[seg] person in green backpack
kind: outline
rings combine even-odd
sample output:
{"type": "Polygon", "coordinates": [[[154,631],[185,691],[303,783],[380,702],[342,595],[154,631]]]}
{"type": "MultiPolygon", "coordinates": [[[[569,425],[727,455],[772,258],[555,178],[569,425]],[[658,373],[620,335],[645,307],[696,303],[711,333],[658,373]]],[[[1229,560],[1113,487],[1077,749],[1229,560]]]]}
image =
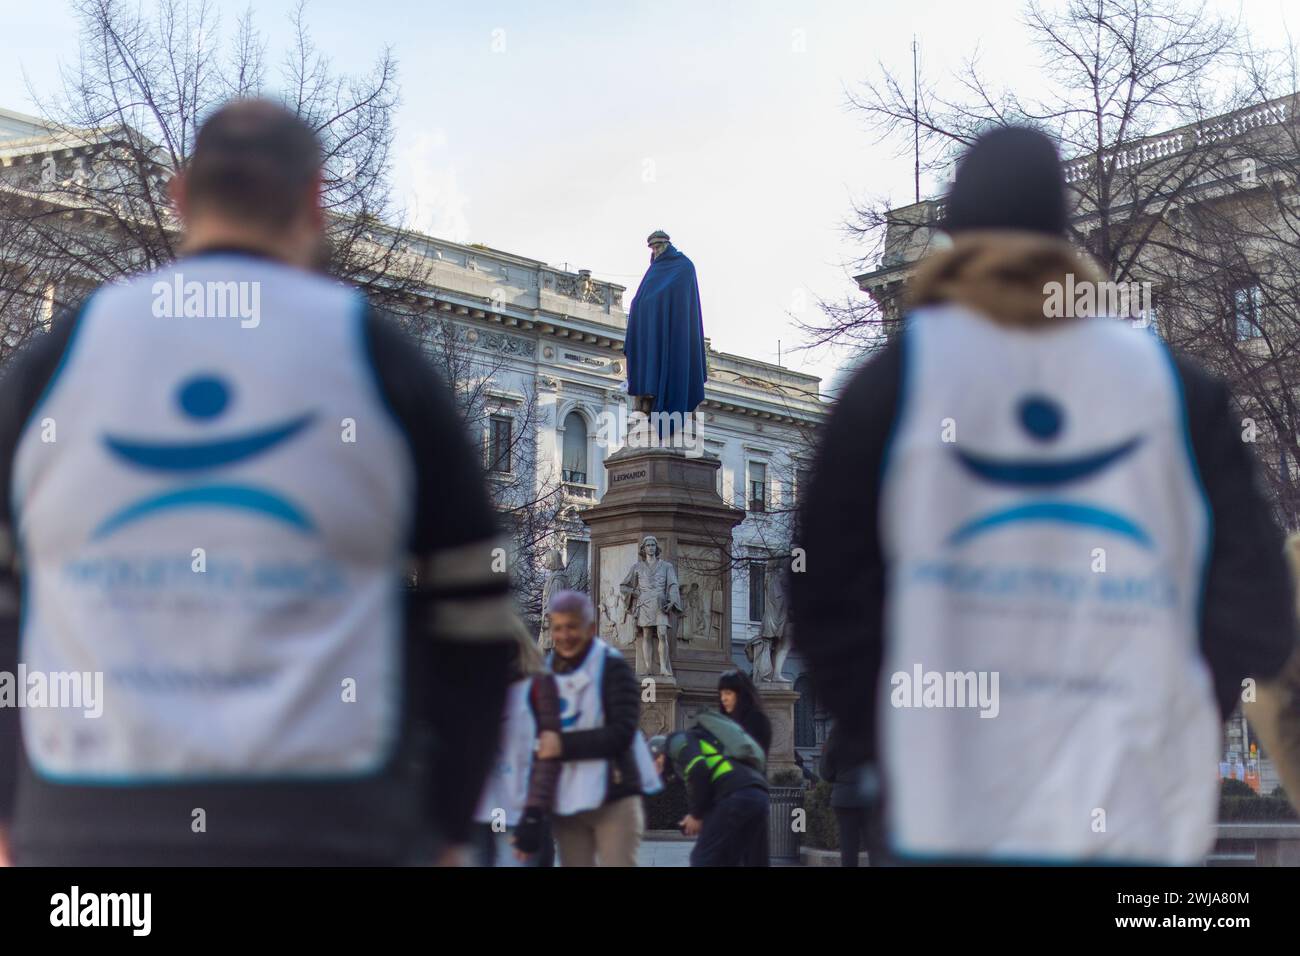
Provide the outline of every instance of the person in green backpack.
{"type": "Polygon", "coordinates": [[[651,739],[649,746],[657,767],[666,784],[678,775],[686,782],[688,813],[679,823],[684,835],[698,837],[690,858],[691,867],[742,866],[747,857],[747,851],[768,827],[769,807],[768,786],[763,767],[762,748],[732,722],[718,714],[704,712],[690,729],[651,739]]]}

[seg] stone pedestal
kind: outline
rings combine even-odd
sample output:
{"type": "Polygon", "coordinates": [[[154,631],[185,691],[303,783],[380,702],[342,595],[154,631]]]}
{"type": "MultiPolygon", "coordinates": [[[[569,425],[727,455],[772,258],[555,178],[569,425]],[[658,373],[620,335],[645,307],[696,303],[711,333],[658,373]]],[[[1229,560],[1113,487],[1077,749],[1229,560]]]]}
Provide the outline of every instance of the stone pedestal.
{"type": "Polygon", "coordinates": [[[799,696],[789,681],[775,682],[761,682],[756,685],[763,708],[772,725],[772,741],[768,759],[768,774],[784,769],[799,770],[794,761],[794,706],[799,696]]]}
{"type": "Polygon", "coordinates": [[[716,491],[719,460],[708,455],[691,458],[676,450],[627,448],[605,459],[608,490],[600,502],[580,515],[591,531],[590,593],[598,608],[600,635],[635,664],[634,625],[623,617],[625,601],[618,587],[637,559],[637,548],[647,534],[657,537],[663,558],[675,565],[685,612],[676,616],[670,635],[671,682],[654,674],[637,674],[640,681],[654,680],[655,703],[642,705],[642,728],[649,734],[684,728],[699,710],[717,707],[717,680],[721,672],[734,666],[731,657],[731,565],[732,529],[744,519],[744,512],[728,505],[716,491]]]}
{"type": "Polygon", "coordinates": [[[640,680],[642,684],[642,697],[640,723],[640,728],[648,739],[660,734],[666,734],[677,728],[678,702],[682,692],[677,684],[666,679],[641,676],[640,680]]]}

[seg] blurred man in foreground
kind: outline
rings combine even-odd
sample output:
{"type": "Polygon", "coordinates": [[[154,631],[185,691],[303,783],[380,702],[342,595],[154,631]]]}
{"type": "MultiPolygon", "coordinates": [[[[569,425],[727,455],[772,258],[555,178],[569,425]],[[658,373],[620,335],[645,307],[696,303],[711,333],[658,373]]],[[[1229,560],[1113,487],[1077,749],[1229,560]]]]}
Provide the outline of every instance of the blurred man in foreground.
{"type": "Polygon", "coordinates": [[[383,864],[458,859],[495,741],[504,694],[510,623],[506,576],[491,569],[496,525],[478,468],[446,390],[411,341],[375,313],[357,291],[307,271],[322,245],[321,148],[308,125],[269,101],[236,101],[209,117],[171,190],[186,231],[183,257],[152,273],[98,289],[77,312],[16,358],[0,389],[1,671],[27,673],[26,708],[0,707],[0,817],[19,864],[383,864]],[[46,681],[103,678],[102,714],[96,718],[64,701],[33,702],[32,674],[46,681]],[[413,561],[419,587],[403,588],[413,561]],[[16,606],[21,587],[21,653],[16,606]]]}
{"type": "Polygon", "coordinates": [[[1104,277],[1066,241],[1067,207],[1059,157],[1046,136],[1006,127],[982,136],[961,163],[946,209],[952,245],[921,263],[909,283],[911,311],[903,331],[853,377],[828,424],[797,541],[807,554],[807,572],[791,575],[796,638],[841,733],[862,741],[882,780],[884,833],[895,858],[926,861],[1079,861],[1198,864],[1213,842],[1222,720],[1238,701],[1244,677],[1265,683],[1279,674],[1293,647],[1293,612],[1280,535],[1258,487],[1225,386],[1168,352],[1159,337],[1110,317],[1052,311],[1050,296],[1064,288],[1099,287],[1104,277]]]}

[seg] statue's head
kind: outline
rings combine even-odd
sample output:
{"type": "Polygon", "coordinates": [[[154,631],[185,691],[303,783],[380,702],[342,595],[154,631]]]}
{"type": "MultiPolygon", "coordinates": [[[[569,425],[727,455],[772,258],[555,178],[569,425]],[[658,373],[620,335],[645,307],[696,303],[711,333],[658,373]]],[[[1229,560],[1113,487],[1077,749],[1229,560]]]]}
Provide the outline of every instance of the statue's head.
{"type": "Polygon", "coordinates": [[[652,556],[657,558],[660,554],[660,548],[656,537],[652,535],[647,535],[643,540],[638,550],[639,556],[643,561],[652,556]]]}
{"type": "Polygon", "coordinates": [[[669,235],[662,230],[655,230],[647,239],[647,243],[652,253],[652,261],[658,259],[669,246],[671,241],[669,235]]]}
{"type": "Polygon", "coordinates": [[[547,571],[557,571],[563,569],[563,558],[562,554],[558,548],[552,547],[546,553],[543,559],[543,565],[547,571]]]}

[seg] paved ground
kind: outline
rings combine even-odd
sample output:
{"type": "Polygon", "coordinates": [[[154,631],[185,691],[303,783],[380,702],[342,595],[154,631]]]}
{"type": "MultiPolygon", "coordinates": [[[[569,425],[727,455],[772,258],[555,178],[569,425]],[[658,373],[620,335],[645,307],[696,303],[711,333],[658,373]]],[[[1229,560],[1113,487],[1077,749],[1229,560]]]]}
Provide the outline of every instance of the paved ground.
{"type": "MultiPolygon", "coordinates": [[[[688,867],[690,853],[694,844],[694,840],[670,839],[643,839],[638,852],[638,867],[688,867]]],[[[781,860],[772,862],[772,866],[799,866],[798,860],[781,860]]]]}
{"type": "Polygon", "coordinates": [[[690,840],[642,840],[638,854],[638,867],[689,867],[689,857],[694,841],[690,840]]]}

